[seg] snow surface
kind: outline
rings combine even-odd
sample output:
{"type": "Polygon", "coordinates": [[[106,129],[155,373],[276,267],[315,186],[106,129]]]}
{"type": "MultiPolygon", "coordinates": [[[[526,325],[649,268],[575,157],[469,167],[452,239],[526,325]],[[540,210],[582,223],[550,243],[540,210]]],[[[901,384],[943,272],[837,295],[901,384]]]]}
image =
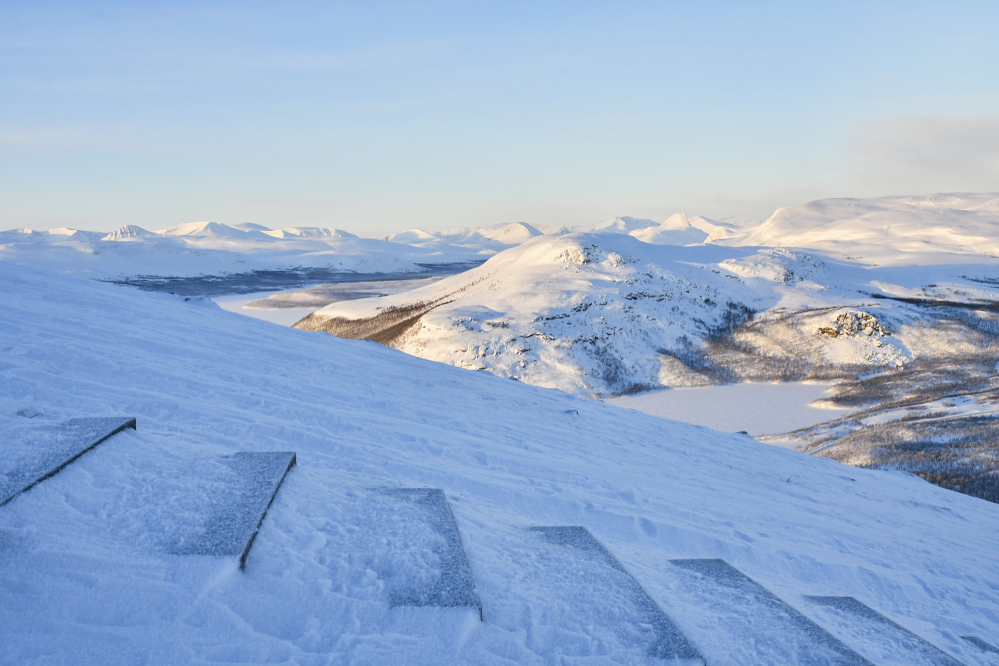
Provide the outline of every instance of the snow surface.
{"type": "Polygon", "coordinates": [[[102,414],[137,415],[139,428],[116,435],[0,510],[0,663],[138,663],[461,664],[642,663],[649,658],[634,643],[635,602],[608,578],[571,577],[572,568],[588,566],[568,549],[542,551],[532,525],[583,525],[608,549],[712,665],[765,663],[757,636],[720,629],[715,619],[722,599],[678,598],[664,571],[671,559],[722,558],[806,615],[811,611],[801,595],[853,596],[970,666],[993,662],[960,636],[973,635],[994,644],[999,636],[998,505],[932,486],[911,475],[858,469],[750,440],[408,356],[378,345],[280,327],[223,311],[209,301],[146,292],[0,263],[0,419],[16,420],[19,409],[39,410],[45,423],[102,414]],[[205,464],[238,451],[294,450],[298,456],[260,529],[243,574],[234,558],[170,555],[171,544],[205,520],[204,503],[219,489],[204,480],[205,464]],[[482,605],[484,622],[475,610],[391,607],[392,593],[439,576],[435,533],[372,499],[376,488],[439,487],[447,493],[482,605]]]}

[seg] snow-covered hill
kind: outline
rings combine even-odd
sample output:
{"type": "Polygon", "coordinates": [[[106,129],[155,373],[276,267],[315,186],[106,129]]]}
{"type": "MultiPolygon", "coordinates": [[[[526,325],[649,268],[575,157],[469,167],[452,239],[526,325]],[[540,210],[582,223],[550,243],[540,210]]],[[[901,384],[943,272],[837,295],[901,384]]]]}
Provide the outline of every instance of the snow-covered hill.
{"type": "Polygon", "coordinates": [[[479,268],[414,291],[383,298],[333,303],[296,325],[306,330],[325,330],[344,337],[374,339],[417,356],[584,395],[605,395],[726,380],[842,377],[880,367],[902,367],[916,355],[934,354],[933,343],[927,345],[920,322],[929,316],[916,306],[887,297],[986,302],[999,300],[996,286],[973,277],[986,274],[992,265],[940,266],[929,275],[921,268],[875,269],[799,250],[700,246],[686,247],[650,245],[625,234],[574,234],[560,237],[540,237],[498,255],[479,268]],[[739,336],[747,358],[733,360],[727,376],[710,374],[704,346],[734,336],[739,336]],[[801,365],[795,378],[770,373],[762,359],[801,365]],[[873,321],[873,325],[843,329],[843,321],[873,321]]]}
{"type": "MultiPolygon", "coordinates": [[[[961,635],[997,642],[999,506],[938,488],[907,474],[859,470],[753,441],[407,356],[386,347],[284,328],[221,311],[209,301],[138,291],[0,263],[0,427],[8,434],[19,424],[105,414],[136,415],[139,428],[114,437],[0,509],[0,663],[161,664],[166,663],[481,664],[648,663],[632,595],[609,579],[587,575],[585,551],[548,548],[528,528],[539,525],[587,526],[714,666],[807,662],[788,637],[739,606],[741,597],[676,588],[677,558],[723,558],[806,615],[822,620],[802,595],[851,595],[971,666],[992,663],[961,635]],[[236,558],[170,555],[178,538],[198,532],[210,492],[238,492],[205,475],[219,456],[246,451],[296,450],[299,464],[286,476],[241,573],[236,558]],[[436,541],[374,490],[389,487],[437,487],[447,491],[484,614],[457,609],[391,607],[393,591],[437,576],[436,541]],[[26,408],[44,414],[29,421],[13,414],[26,408]]],[[[673,256],[651,283],[614,283],[627,252],[643,245],[622,235],[613,246],[557,257],[588,242],[536,239],[521,251],[549,258],[570,284],[679,292],[691,314],[708,313],[715,288],[731,282],[740,293],[767,294],[711,268],[713,247],[673,256]]],[[[572,312],[572,293],[565,294],[562,311],[572,312]]]]}
{"type": "Polygon", "coordinates": [[[941,194],[920,197],[900,196],[869,199],[826,199],[780,209],[737,243],[742,245],[810,248],[853,257],[868,263],[902,265],[938,263],[949,263],[957,255],[999,257],[999,193],[985,194],[941,194]]]}
{"type": "Polygon", "coordinates": [[[484,369],[533,384],[583,394],[614,392],[660,385],[662,349],[673,345],[679,336],[703,334],[740,314],[729,307],[729,302],[760,309],[772,307],[780,299],[773,289],[755,290],[733,275],[716,269],[718,262],[733,256],[753,257],[754,251],[703,247],[685,248],[648,245],[624,234],[573,234],[559,237],[541,236],[496,256],[481,267],[421,289],[394,296],[331,304],[296,326],[311,330],[325,330],[347,337],[371,337],[386,329],[395,332],[391,339],[380,340],[415,355],[468,368],[484,369]],[[365,330],[367,335],[354,335],[345,327],[365,330]]]}

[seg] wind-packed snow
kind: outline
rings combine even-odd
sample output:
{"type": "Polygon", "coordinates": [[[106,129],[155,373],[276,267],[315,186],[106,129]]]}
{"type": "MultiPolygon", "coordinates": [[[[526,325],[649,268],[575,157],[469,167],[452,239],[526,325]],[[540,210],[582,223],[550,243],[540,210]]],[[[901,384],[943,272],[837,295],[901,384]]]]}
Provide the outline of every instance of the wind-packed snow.
{"type": "MultiPolygon", "coordinates": [[[[409,356],[383,346],[286,328],[223,311],[208,300],[144,292],[0,262],[0,419],[13,423],[19,410],[41,411],[44,423],[96,415],[136,416],[139,429],[116,435],[0,510],[0,663],[158,664],[162,663],[443,664],[651,663],[634,597],[570,548],[545,547],[531,526],[580,525],[596,537],[713,666],[761,663],[781,649],[779,640],[730,631],[711,619],[725,604],[720,597],[682,597],[665,573],[672,559],[722,558],[807,616],[811,610],[801,595],[852,596],[970,666],[993,663],[961,635],[974,635],[994,645],[999,637],[998,505],[932,486],[909,474],[857,469],[730,435],[409,356]],[[206,521],[205,506],[227,481],[207,473],[220,458],[239,451],[296,451],[298,460],[272,503],[241,574],[236,558],[170,555],[178,539],[206,521]],[[430,607],[392,607],[393,594],[440,579],[439,535],[418,516],[372,498],[390,488],[441,487],[448,498],[483,610],[430,607]]],[[[575,272],[578,237],[558,246],[537,238],[521,249],[551,259],[568,285],[559,306],[572,313],[573,284],[622,291],[641,287],[609,281],[640,241],[623,236],[590,260],[598,273],[575,272]]],[[[710,267],[713,247],[674,256],[662,288],[678,290],[688,308],[721,284],[761,294],[710,267]]]]}

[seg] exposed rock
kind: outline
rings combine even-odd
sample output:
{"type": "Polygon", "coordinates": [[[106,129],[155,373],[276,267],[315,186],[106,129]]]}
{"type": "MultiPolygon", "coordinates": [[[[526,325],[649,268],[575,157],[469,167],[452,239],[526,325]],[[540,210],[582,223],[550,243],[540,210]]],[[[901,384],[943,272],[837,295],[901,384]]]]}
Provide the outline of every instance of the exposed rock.
{"type": "Polygon", "coordinates": [[[886,326],[877,321],[875,317],[867,313],[859,311],[840,313],[836,320],[834,326],[822,327],[818,328],[818,333],[836,338],[842,335],[853,336],[862,334],[866,336],[885,336],[891,334],[886,326]]]}

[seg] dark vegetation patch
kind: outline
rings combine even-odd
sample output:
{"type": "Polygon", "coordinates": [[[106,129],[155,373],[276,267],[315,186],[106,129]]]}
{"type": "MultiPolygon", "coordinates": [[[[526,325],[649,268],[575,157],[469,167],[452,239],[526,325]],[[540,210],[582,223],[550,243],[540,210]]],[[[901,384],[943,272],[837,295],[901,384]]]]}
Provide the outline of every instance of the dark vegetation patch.
{"type": "Polygon", "coordinates": [[[410,273],[361,273],[341,270],[330,267],[301,267],[186,277],[143,275],[102,280],[117,285],[134,287],[146,291],[168,292],[184,296],[212,296],[285,290],[327,283],[344,283],[382,281],[454,275],[482,265],[482,261],[469,262],[431,263],[417,263],[422,271],[410,273]]]}
{"type": "Polygon", "coordinates": [[[416,325],[422,317],[437,307],[452,302],[458,294],[462,293],[489,277],[485,276],[472,281],[458,289],[432,300],[425,300],[402,305],[379,308],[378,314],[367,318],[351,319],[340,317],[324,317],[320,311],[311,314],[294,324],[294,328],[309,331],[323,331],[340,338],[373,341],[391,347],[395,345],[409,329],[416,325]]]}
{"type": "Polygon", "coordinates": [[[729,302],[717,323],[710,325],[697,320],[702,330],[703,342],[699,344],[684,336],[680,337],[672,349],[659,350],[663,355],[677,359],[693,372],[700,374],[712,383],[733,383],[751,381],[835,380],[854,377],[871,369],[867,364],[831,364],[826,362],[814,335],[801,332],[817,328],[813,322],[835,308],[825,308],[787,313],[775,312],[762,317],[746,306],[729,302]]]}
{"type": "Polygon", "coordinates": [[[912,473],[935,485],[990,501],[999,503],[999,420],[991,416],[967,416],[924,419],[900,419],[881,424],[871,425],[850,433],[833,444],[823,447],[819,455],[859,467],[900,470],[912,473]]]}
{"type": "Polygon", "coordinates": [[[437,307],[451,301],[446,296],[432,301],[419,301],[408,305],[386,307],[375,316],[358,319],[348,319],[341,317],[325,318],[316,313],[312,313],[295,324],[295,328],[308,331],[323,331],[340,338],[373,341],[389,346],[420,320],[420,318],[437,307]]]}
{"type": "Polygon", "coordinates": [[[999,309],[999,304],[993,301],[983,300],[975,302],[962,302],[940,299],[928,299],[894,296],[874,293],[869,295],[874,299],[889,300],[905,303],[922,307],[937,307],[948,308],[971,309],[975,310],[984,309],[988,309],[995,310],[999,309]]]}

